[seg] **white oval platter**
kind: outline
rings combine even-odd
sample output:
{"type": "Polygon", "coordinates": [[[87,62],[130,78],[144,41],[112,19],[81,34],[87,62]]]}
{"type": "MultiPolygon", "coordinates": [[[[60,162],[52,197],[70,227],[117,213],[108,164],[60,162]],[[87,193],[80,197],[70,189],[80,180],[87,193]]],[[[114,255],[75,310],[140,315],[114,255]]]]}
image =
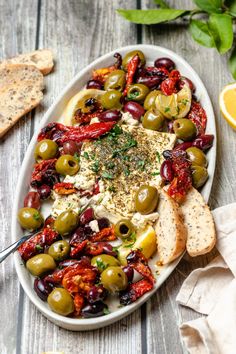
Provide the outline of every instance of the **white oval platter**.
{"type": "MultiPolygon", "coordinates": [[[[196,95],[199,99],[207,114],[208,119],[207,128],[207,133],[214,134],[215,137],[213,146],[207,154],[209,163],[208,168],[209,178],[201,192],[206,201],[208,201],[212,185],[215,167],[216,155],[216,133],[214,113],[210,99],[206,89],[200,78],[190,65],[185,60],[175,53],[170,50],[159,46],[147,45],[135,45],[119,48],[99,58],[78,73],[63,91],[44,116],[40,124],[40,129],[50,122],[58,120],[62,117],[64,108],[71,97],[84,87],[91,76],[92,70],[101,67],[105,67],[111,65],[114,61],[113,55],[116,51],[123,55],[130,51],[137,49],[143,51],[146,57],[148,65],[152,65],[155,59],[159,57],[170,57],[175,63],[177,68],[183,76],[190,78],[196,86],[196,95]]],[[[51,321],[57,325],[70,330],[79,331],[97,329],[114,323],[135,310],[139,307],[151,297],[173,271],[177,265],[181,257],[169,265],[162,267],[161,271],[156,279],[156,283],[152,291],[146,294],[133,304],[119,308],[107,315],[91,319],[74,319],[62,316],[55,313],[50,310],[47,304],[40,300],[33,289],[33,285],[32,278],[22,262],[20,255],[16,252],[14,255],[15,267],[21,284],[27,295],[37,308],[51,321]]],[[[34,162],[33,153],[39,130],[35,132],[35,133],[29,145],[21,168],[17,185],[12,216],[12,231],[13,239],[16,240],[22,236],[22,230],[17,221],[17,210],[22,207],[22,202],[28,191],[30,178],[34,162]]]]}

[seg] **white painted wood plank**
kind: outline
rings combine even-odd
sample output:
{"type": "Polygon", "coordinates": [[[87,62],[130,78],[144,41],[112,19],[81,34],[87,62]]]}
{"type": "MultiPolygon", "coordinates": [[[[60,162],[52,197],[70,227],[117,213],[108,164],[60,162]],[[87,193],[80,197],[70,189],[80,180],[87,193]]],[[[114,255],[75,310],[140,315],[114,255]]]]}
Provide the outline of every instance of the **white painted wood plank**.
{"type": "MultiPolygon", "coordinates": [[[[1,227],[0,231],[1,245],[1,249],[12,243],[10,229],[11,213],[16,184],[17,182],[19,169],[30,138],[31,118],[31,114],[29,114],[17,123],[14,128],[10,130],[0,142],[0,213],[1,227]]],[[[31,6],[24,6],[24,2],[10,1],[0,1],[0,32],[1,36],[0,55],[0,59],[12,56],[20,52],[25,52],[35,49],[36,22],[37,2],[32,3],[31,6]]],[[[18,306],[19,284],[13,264],[13,257],[10,256],[0,267],[0,311],[1,315],[0,328],[0,350],[1,354],[10,354],[15,353],[18,306]]]]}

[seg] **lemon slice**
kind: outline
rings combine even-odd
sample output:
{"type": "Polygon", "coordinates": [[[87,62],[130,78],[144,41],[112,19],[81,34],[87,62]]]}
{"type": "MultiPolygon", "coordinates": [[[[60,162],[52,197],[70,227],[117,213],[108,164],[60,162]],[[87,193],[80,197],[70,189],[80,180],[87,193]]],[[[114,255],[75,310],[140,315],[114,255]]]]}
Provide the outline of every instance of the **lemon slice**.
{"type": "Polygon", "coordinates": [[[184,87],[176,94],[174,94],[167,96],[163,94],[159,94],[156,99],[155,103],[157,108],[166,118],[171,119],[176,118],[181,118],[185,117],[188,113],[190,109],[191,105],[191,98],[192,96],[191,91],[188,85],[184,85],[184,87]]]}
{"type": "Polygon", "coordinates": [[[84,113],[86,113],[85,104],[86,100],[90,98],[94,98],[99,99],[106,91],[94,89],[84,89],[71,98],[67,105],[65,109],[64,116],[64,121],[65,125],[74,125],[75,123],[74,118],[75,114],[78,109],[85,109],[84,113]]]}
{"type": "Polygon", "coordinates": [[[224,87],[224,88],[220,94],[219,99],[220,111],[221,109],[222,114],[225,119],[230,125],[232,128],[236,129],[236,104],[235,106],[236,98],[236,83],[232,83],[224,87]]]}

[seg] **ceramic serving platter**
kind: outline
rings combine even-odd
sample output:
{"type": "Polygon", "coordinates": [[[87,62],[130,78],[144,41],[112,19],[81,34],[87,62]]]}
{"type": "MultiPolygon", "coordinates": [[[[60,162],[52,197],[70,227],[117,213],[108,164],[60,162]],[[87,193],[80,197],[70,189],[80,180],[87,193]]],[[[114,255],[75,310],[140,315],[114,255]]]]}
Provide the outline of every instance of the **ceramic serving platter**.
{"type": "MultiPolygon", "coordinates": [[[[39,129],[50,122],[61,119],[63,115],[63,111],[70,98],[83,88],[91,76],[92,70],[97,68],[109,66],[114,62],[113,54],[118,51],[123,57],[127,52],[138,49],[144,52],[148,65],[153,65],[154,60],[160,57],[170,57],[175,63],[177,68],[183,76],[190,78],[196,86],[196,95],[199,99],[207,114],[208,119],[207,128],[207,133],[214,134],[215,137],[213,146],[207,154],[209,163],[208,167],[209,179],[202,189],[201,193],[206,201],[208,201],[212,185],[215,167],[216,155],[216,133],[214,113],[210,99],[206,89],[200,78],[188,62],[172,51],[162,47],[149,45],[136,45],[119,48],[97,59],[84,69],[79,72],[58,97],[42,119],[39,129]]],[[[46,303],[40,300],[33,289],[33,279],[25,267],[17,251],[14,256],[16,270],[21,284],[27,295],[37,308],[52,322],[64,328],[75,331],[90,330],[106,326],[115,322],[126,316],[138,308],[154,294],[176,267],[181,257],[172,263],[159,269],[159,273],[156,277],[156,282],[152,291],[146,294],[133,304],[120,308],[111,302],[108,307],[112,310],[110,314],[104,316],[91,319],[74,319],[62,316],[52,312],[46,303]]],[[[13,239],[16,240],[22,236],[22,230],[17,221],[17,210],[22,207],[23,200],[28,191],[30,179],[34,162],[34,156],[33,152],[35,147],[37,137],[39,130],[35,132],[27,151],[20,171],[12,215],[12,231],[13,239]]],[[[42,211],[45,216],[48,216],[48,205],[42,211]]],[[[156,259],[154,258],[151,264],[152,268],[156,259]]]]}

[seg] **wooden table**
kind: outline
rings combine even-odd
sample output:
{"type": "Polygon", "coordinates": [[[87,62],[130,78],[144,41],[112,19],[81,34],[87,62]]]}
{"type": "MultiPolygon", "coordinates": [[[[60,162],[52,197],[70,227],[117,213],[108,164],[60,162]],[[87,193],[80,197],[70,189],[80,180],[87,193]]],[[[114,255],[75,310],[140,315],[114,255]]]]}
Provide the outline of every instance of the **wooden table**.
{"type": "MultiPolygon", "coordinates": [[[[55,71],[46,78],[47,89],[42,106],[22,119],[5,137],[0,143],[0,191],[1,249],[11,243],[10,226],[11,213],[19,169],[29,142],[43,115],[64,87],[77,72],[99,56],[115,48],[130,44],[140,43],[160,45],[171,49],[184,57],[199,74],[207,88],[213,103],[216,116],[218,135],[218,151],[216,172],[209,206],[214,208],[236,200],[236,153],[235,134],[220,116],[218,104],[219,91],[224,85],[232,80],[227,68],[226,57],[221,57],[214,51],[199,46],[192,41],[183,21],[159,26],[143,27],[128,23],[115,13],[116,8],[145,8],[153,6],[152,1],[138,0],[36,0],[32,1],[0,0],[0,58],[10,57],[18,53],[30,51],[39,48],[50,48],[55,52],[56,62],[55,71]]],[[[182,282],[193,269],[203,266],[212,258],[212,254],[208,256],[192,259],[185,257],[162,287],[141,309],[110,327],[90,332],[80,333],[66,331],[50,323],[29,301],[19,284],[13,264],[13,257],[9,257],[0,267],[0,354],[18,353],[27,354],[39,354],[44,351],[61,350],[68,354],[122,354],[126,353],[133,354],[145,353],[172,354],[186,353],[177,328],[180,323],[197,317],[196,313],[176,305],[175,299],[182,282]]],[[[172,1],[168,3],[180,8],[189,8],[193,6],[190,0],[172,1]]]]}

